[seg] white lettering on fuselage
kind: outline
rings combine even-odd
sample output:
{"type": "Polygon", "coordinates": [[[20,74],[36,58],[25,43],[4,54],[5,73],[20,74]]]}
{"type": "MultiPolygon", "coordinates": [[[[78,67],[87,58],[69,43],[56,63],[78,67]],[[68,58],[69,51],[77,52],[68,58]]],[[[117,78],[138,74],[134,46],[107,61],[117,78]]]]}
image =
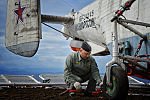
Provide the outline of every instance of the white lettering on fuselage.
{"type": "Polygon", "coordinates": [[[95,24],[93,16],[94,16],[94,10],[91,11],[85,14],[83,14],[80,16],[79,17],[79,23],[75,24],[75,30],[77,31],[87,28],[94,26],[95,24]]]}

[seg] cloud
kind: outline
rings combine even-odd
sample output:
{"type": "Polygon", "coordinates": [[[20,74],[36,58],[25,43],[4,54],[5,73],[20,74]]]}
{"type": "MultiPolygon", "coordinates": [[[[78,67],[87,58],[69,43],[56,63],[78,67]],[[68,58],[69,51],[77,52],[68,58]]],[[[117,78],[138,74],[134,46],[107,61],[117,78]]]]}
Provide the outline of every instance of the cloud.
{"type": "Polygon", "coordinates": [[[96,0],[71,0],[70,4],[72,4],[72,5],[76,11],[82,10],[81,9],[94,1],[96,0]]]}
{"type": "Polygon", "coordinates": [[[59,1],[61,0],[46,0],[43,2],[41,2],[41,6],[42,10],[41,8],[42,15],[44,12],[45,14],[58,15],[64,15],[70,12],[71,11],[71,7],[65,4],[67,3],[63,2],[63,0],[59,1]],[[47,5],[48,4],[50,5],[47,5]]]}
{"type": "Polygon", "coordinates": [[[43,38],[42,36],[43,39],[41,40],[47,41],[51,41],[55,42],[56,41],[65,42],[66,41],[65,37],[63,37],[61,33],[59,34],[57,33],[55,34],[51,31],[47,32],[42,32],[43,34],[42,33],[43,38]]]}
{"type": "Polygon", "coordinates": [[[7,0],[0,0],[0,8],[1,8],[5,5],[7,4],[7,0]]]}
{"type": "Polygon", "coordinates": [[[0,28],[0,36],[3,35],[4,35],[5,31],[5,26],[1,27],[0,28]]]}
{"type": "Polygon", "coordinates": [[[48,69],[55,68],[63,68],[64,64],[65,57],[69,54],[70,50],[69,46],[69,42],[65,40],[63,36],[60,34],[56,34],[50,31],[46,32],[43,32],[43,39],[40,43],[40,45],[39,49],[37,53],[34,57],[30,58],[27,58],[15,55],[16,54],[13,54],[7,50],[6,49],[4,46],[4,39],[6,37],[0,37],[0,47],[1,45],[0,53],[2,54],[0,58],[0,66],[6,66],[8,68],[16,68],[20,69],[27,68],[50,68],[48,69]]]}
{"type": "Polygon", "coordinates": [[[6,6],[7,0],[0,0],[0,23],[1,21],[0,28],[0,37],[3,36],[4,36],[5,31],[6,17],[6,6]]]}
{"type": "Polygon", "coordinates": [[[66,56],[56,56],[52,57],[54,58],[57,63],[58,61],[61,62],[65,62],[66,56]]]}
{"type": "Polygon", "coordinates": [[[4,61],[0,61],[0,66],[2,64],[6,64],[6,62],[4,61]]]}
{"type": "Polygon", "coordinates": [[[100,71],[100,73],[105,73],[106,71],[106,64],[110,61],[111,61],[112,58],[111,55],[107,55],[109,56],[94,56],[95,59],[98,65],[98,67],[100,71]]]}
{"type": "Polygon", "coordinates": [[[48,66],[46,67],[50,66],[54,66],[55,64],[55,67],[63,67],[60,65],[64,65],[64,61],[66,56],[69,54],[70,50],[69,46],[66,44],[57,42],[60,40],[55,40],[55,42],[48,43],[46,42],[42,44],[40,44],[40,47],[38,53],[38,59],[39,61],[44,63],[45,67],[48,66]]]}
{"type": "MultiPolygon", "coordinates": [[[[14,54],[7,50],[4,45],[5,43],[5,35],[4,37],[5,26],[0,27],[0,67],[4,66],[4,67],[13,69],[14,68],[21,69],[25,69],[29,71],[29,69],[35,70],[37,70],[42,73],[43,72],[49,70],[51,71],[52,70],[56,72],[62,70],[64,66],[65,60],[67,55],[69,55],[72,51],[70,48],[70,41],[65,38],[62,34],[51,29],[43,25],[42,26],[42,35],[43,39],[40,41],[40,45],[38,51],[34,57],[28,58],[22,57],[14,54]],[[2,35],[1,36],[1,31],[4,34],[2,35]],[[43,70],[38,70],[41,69],[43,70]]],[[[71,7],[62,0],[60,3],[60,0],[45,0],[44,2],[41,0],[41,7],[42,13],[58,15],[64,15],[71,11],[71,7]]],[[[72,4],[76,9],[80,9],[82,6],[83,8],[82,4],[90,1],[84,0],[85,1],[80,0],[74,1],[76,0],[64,0],[72,4]],[[75,2],[77,3],[72,3],[75,2]]],[[[97,56],[96,60],[99,66],[101,67],[105,66],[104,62],[103,61],[108,59],[106,58],[98,58],[97,56]]],[[[6,13],[5,9],[6,7],[2,10],[1,2],[3,2],[3,0],[1,0],[0,3],[0,12],[6,13]]],[[[57,25],[53,24],[50,26],[53,26],[58,29],[61,30],[62,26],[61,25],[57,25]]],[[[6,16],[2,16],[2,13],[0,13],[1,18],[0,21],[1,23],[1,20],[5,20],[2,18],[6,18],[6,16]]],[[[6,0],[5,0],[5,4],[6,2],[6,0]]]]}
{"type": "Polygon", "coordinates": [[[39,49],[42,53],[43,50],[47,50],[49,53],[54,51],[55,52],[61,52],[65,50],[66,49],[71,49],[69,48],[70,42],[71,41],[66,40],[66,39],[62,34],[52,30],[48,28],[45,27],[47,26],[43,26],[42,29],[43,30],[42,35],[42,40],[41,40],[39,49]]]}
{"type": "Polygon", "coordinates": [[[41,10],[42,14],[48,14],[62,16],[66,15],[71,12],[72,8],[73,9],[76,11],[78,11],[90,3],[94,1],[95,0],[61,0],[61,3],[60,0],[45,0],[45,2],[42,2],[41,0],[41,8],[42,8],[41,10]],[[49,4],[49,7],[46,5],[49,4]]]}
{"type": "Polygon", "coordinates": [[[37,60],[43,68],[60,68],[62,69],[64,65],[65,59],[66,57],[69,53],[71,51],[69,45],[70,44],[68,40],[67,42],[64,36],[60,33],[54,31],[48,28],[45,27],[47,26],[43,26],[42,29],[43,33],[42,31],[42,39],[40,43],[40,46],[38,52],[36,56],[37,56],[37,60]]]}
{"type": "Polygon", "coordinates": [[[0,48],[4,48],[5,46],[5,36],[1,36],[0,34],[0,48]]]}

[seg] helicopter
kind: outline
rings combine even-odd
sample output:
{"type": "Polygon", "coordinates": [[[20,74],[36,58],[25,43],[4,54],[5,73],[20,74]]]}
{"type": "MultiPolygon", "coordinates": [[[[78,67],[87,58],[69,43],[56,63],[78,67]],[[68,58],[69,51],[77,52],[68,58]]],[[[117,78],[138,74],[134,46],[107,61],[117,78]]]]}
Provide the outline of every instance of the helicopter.
{"type": "Polygon", "coordinates": [[[141,78],[150,80],[150,32],[150,19],[149,21],[150,12],[149,14],[150,2],[147,0],[142,1],[132,0],[108,0],[96,0],[90,4],[75,13],[74,9],[65,16],[49,15],[41,14],[40,0],[32,0],[32,2],[29,0],[24,1],[22,0],[8,0],[7,7],[6,34],[5,32],[5,45],[8,50],[18,55],[26,57],[31,57],[35,55],[39,47],[40,39],[42,39],[41,23],[61,33],[67,39],[72,38],[70,45],[73,51],[79,51],[83,42],[86,41],[90,43],[92,48],[91,54],[95,56],[101,56],[112,55],[112,60],[106,64],[106,73],[104,77],[103,84],[103,91],[106,96],[110,99],[120,99],[125,98],[128,94],[129,84],[127,76],[135,76],[141,78]],[[49,23],[61,24],[63,27],[61,31],[47,24],[49,23]]]}

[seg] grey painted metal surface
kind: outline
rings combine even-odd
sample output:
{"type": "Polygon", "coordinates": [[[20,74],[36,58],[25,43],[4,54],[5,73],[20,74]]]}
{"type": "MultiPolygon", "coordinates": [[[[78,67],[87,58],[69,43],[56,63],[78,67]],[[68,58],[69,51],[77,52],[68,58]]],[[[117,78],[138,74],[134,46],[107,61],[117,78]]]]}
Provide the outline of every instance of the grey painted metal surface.
{"type": "MultiPolygon", "coordinates": [[[[113,17],[115,13],[121,5],[123,5],[127,0],[103,0],[97,0],[85,7],[79,11],[73,14],[72,13],[72,17],[75,19],[74,24],[72,24],[64,25],[64,29],[63,27],[64,32],[72,36],[77,37],[81,39],[89,41],[99,45],[107,49],[106,44],[109,48],[109,50],[112,54],[112,47],[111,47],[108,45],[112,43],[112,33],[114,32],[113,27],[113,23],[110,21],[113,17]]],[[[145,25],[149,25],[150,21],[148,17],[150,16],[150,13],[145,13],[148,12],[149,12],[150,4],[149,0],[139,1],[136,0],[131,7],[131,9],[123,14],[125,17],[126,18],[135,22],[136,21],[144,23],[148,23],[145,25]]],[[[129,30],[120,25],[117,26],[118,32],[118,39],[119,41],[125,39],[131,38],[133,37],[137,37],[139,38],[135,41],[140,40],[140,37],[129,30]]],[[[140,32],[141,36],[143,36],[145,39],[146,34],[150,32],[150,28],[148,27],[141,26],[138,25],[128,24],[129,26],[134,28],[136,31],[140,32]]],[[[133,43],[133,44],[130,45],[134,45],[133,48],[137,48],[135,46],[133,42],[131,42],[135,40],[133,39],[135,38],[131,39],[130,43],[133,43]]],[[[103,52],[105,51],[99,50],[99,52],[103,52]]],[[[150,40],[150,37],[147,37],[148,40],[150,40]]],[[[70,18],[71,16],[71,15],[69,15],[70,18]]],[[[142,23],[137,23],[140,24],[142,23]]],[[[148,42],[147,45],[149,44],[148,42]]]]}
{"type": "MultiPolygon", "coordinates": [[[[58,16],[54,16],[42,15],[42,17],[41,18],[40,9],[40,5],[39,0],[32,0],[20,1],[21,8],[25,7],[22,13],[23,22],[19,20],[17,25],[18,16],[15,12],[19,7],[19,0],[9,0],[8,3],[7,9],[6,40],[6,47],[11,51],[17,54],[24,56],[30,57],[34,55],[38,49],[39,41],[41,38],[41,20],[45,22],[59,23],[64,22],[63,25],[64,26],[62,30],[66,35],[63,36],[68,37],[76,37],[81,39],[86,40],[95,44],[103,47],[103,49],[96,50],[97,52],[95,53],[102,52],[102,54],[109,54],[108,52],[108,48],[109,48],[110,53],[112,49],[108,45],[112,43],[112,33],[114,32],[113,27],[113,23],[110,21],[114,15],[116,10],[128,0],[96,0],[79,11],[77,12],[72,11],[65,17],[58,16]],[[13,17],[8,17],[11,16],[13,17]],[[71,20],[74,19],[73,21],[71,20]]],[[[150,4],[149,0],[140,1],[138,0],[133,3],[130,10],[125,12],[124,15],[126,18],[135,22],[136,21],[149,24],[150,22],[149,18],[150,14],[149,12],[150,4]]],[[[131,38],[137,36],[139,41],[140,37],[120,25],[117,26],[118,32],[118,39],[119,41],[125,39],[131,38]]],[[[145,36],[146,35],[150,32],[150,28],[149,27],[139,26],[140,25],[127,24],[131,27],[140,32],[141,36],[145,36]]],[[[147,40],[150,40],[150,36],[147,36],[147,40]]],[[[150,42],[147,42],[147,47],[149,43],[150,42]]],[[[130,42],[134,40],[132,38],[132,40],[130,42]]],[[[134,45],[135,43],[131,44],[134,45]]]]}
{"type": "MultiPolygon", "coordinates": [[[[77,12],[72,11],[65,17],[49,16],[47,17],[42,15],[42,19],[44,22],[49,21],[47,22],[58,23],[64,21],[65,21],[63,29],[63,33],[68,34],[66,35],[67,39],[70,36],[76,37],[94,43],[103,47],[104,48],[103,50],[99,50],[99,52],[104,52],[104,51],[108,52],[107,46],[111,43],[112,43],[112,33],[114,32],[113,27],[113,23],[110,21],[115,13],[121,5],[123,5],[127,0],[95,0],[94,2],[88,5],[79,11],[77,12]],[[73,22],[69,20],[68,19],[68,18],[73,19],[75,20],[73,22]]],[[[18,18],[18,17],[15,13],[15,11],[19,8],[18,6],[19,0],[8,0],[7,13],[6,43],[6,47],[13,52],[20,55],[25,56],[31,57],[32,56],[36,53],[39,43],[39,39],[41,38],[41,24],[40,7],[39,0],[30,0],[22,1],[20,2],[21,6],[21,8],[25,7],[25,8],[22,13],[23,22],[19,20],[17,25],[16,25],[18,18]],[[27,43],[29,44],[29,48],[22,44],[27,43]],[[23,48],[20,52],[19,48],[23,48]],[[31,43],[34,42],[38,42],[34,44],[31,43]],[[33,49],[31,45],[35,47],[33,49]],[[8,17],[11,16],[13,17],[8,17]]],[[[145,0],[143,1],[137,0],[139,1],[135,1],[130,10],[125,12],[124,15],[127,19],[131,20],[145,23],[149,24],[150,22],[149,18],[150,14],[149,12],[150,4],[149,0],[145,0]]],[[[120,25],[117,26],[118,32],[118,40],[122,40],[124,39],[133,37],[138,36],[120,25]]],[[[128,24],[131,26],[136,30],[140,32],[145,35],[146,34],[150,32],[150,28],[137,25],[133,25],[128,24]]],[[[111,48],[109,50],[111,53],[111,48]]],[[[149,41],[150,37],[148,37],[149,41]]]]}
{"type": "MultiPolygon", "coordinates": [[[[82,39],[85,40],[98,44],[105,47],[106,46],[102,44],[108,44],[112,42],[112,32],[114,32],[113,29],[113,23],[110,21],[113,16],[120,6],[126,2],[128,0],[108,0],[97,0],[92,3],[74,14],[74,16],[75,20],[73,25],[67,25],[71,27],[65,28],[68,32],[69,30],[68,34],[69,34],[82,39]]],[[[150,17],[150,13],[146,13],[150,7],[150,3],[149,0],[146,0],[142,1],[135,1],[130,10],[124,13],[124,15],[126,18],[131,20],[143,22],[150,23],[150,21],[148,18],[149,15],[150,17]]],[[[135,36],[137,36],[125,28],[120,25],[119,27],[118,25],[118,40],[131,37],[135,36]]],[[[144,34],[150,32],[150,28],[138,26],[136,25],[128,25],[131,26],[144,34]]],[[[68,26],[63,26],[66,27],[68,26]]]]}
{"type": "Polygon", "coordinates": [[[29,57],[33,56],[36,52],[38,48],[40,39],[41,37],[41,30],[40,13],[40,4],[39,0],[8,0],[7,5],[7,20],[6,25],[5,42],[6,48],[12,52],[19,55],[29,57]]]}
{"type": "Polygon", "coordinates": [[[34,41],[32,42],[28,42],[15,45],[9,46],[8,45],[7,49],[16,54],[19,55],[27,57],[32,57],[37,51],[39,46],[39,42],[38,41],[34,41]]]}
{"type": "Polygon", "coordinates": [[[52,15],[41,15],[41,22],[47,22],[54,23],[52,22],[60,24],[69,23],[71,21],[73,21],[73,18],[69,17],[56,16],[52,15]]]}
{"type": "Polygon", "coordinates": [[[125,23],[118,21],[118,23],[122,25],[124,27],[138,35],[145,40],[147,39],[146,35],[143,34],[135,29],[131,27],[125,23]]]}

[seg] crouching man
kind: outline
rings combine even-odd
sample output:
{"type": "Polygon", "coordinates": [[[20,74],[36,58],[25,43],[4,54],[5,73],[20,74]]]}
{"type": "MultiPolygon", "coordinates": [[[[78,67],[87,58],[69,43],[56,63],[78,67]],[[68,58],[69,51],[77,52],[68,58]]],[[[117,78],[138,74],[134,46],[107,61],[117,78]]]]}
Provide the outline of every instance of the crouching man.
{"type": "MultiPolygon", "coordinates": [[[[91,47],[87,42],[83,42],[82,46],[81,47],[80,52],[76,52],[71,54],[68,56],[67,56],[64,69],[64,79],[68,88],[69,89],[81,91],[82,90],[81,83],[86,82],[88,79],[88,85],[85,92],[84,91],[84,95],[89,96],[91,96],[93,90],[94,91],[95,91],[96,85],[100,85],[102,81],[101,80],[98,67],[96,63],[94,58],[91,55],[90,57],[91,51],[91,47]]],[[[76,93],[72,92],[68,95],[72,96],[76,93]]]]}

